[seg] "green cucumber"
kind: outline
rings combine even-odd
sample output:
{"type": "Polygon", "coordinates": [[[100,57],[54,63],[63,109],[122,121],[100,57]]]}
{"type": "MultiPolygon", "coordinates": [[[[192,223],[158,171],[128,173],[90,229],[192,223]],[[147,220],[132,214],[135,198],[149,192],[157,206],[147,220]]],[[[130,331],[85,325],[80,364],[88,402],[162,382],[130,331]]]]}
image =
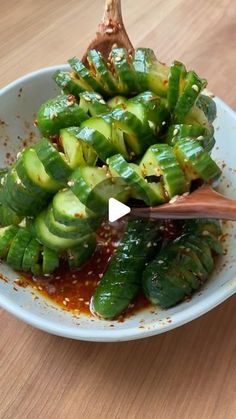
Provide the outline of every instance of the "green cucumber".
{"type": "Polygon", "coordinates": [[[107,160],[109,167],[112,176],[118,176],[122,178],[130,186],[131,190],[132,197],[142,200],[148,205],[155,205],[166,202],[167,198],[165,194],[164,190],[160,182],[152,182],[148,183],[142,175],[141,169],[136,165],[131,163],[127,163],[125,159],[119,154],[113,156],[107,160]]]}
{"type": "Polygon", "coordinates": [[[117,153],[117,149],[116,148],[111,141],[108,140],[105,136],[95,129],[90,127],[86,126],[82,128],[73,127],[69,129],[71,134],[73,134],[77,141],[83,143],[89,147],[91,147],[99,158],[105,163],[107,158],[117,153]]]}
{"type": "Polygon", "coordinates": [[[41,140],[34,146],[34,150],[35,150],[39,159],[43,165],[46,172],[50,177],[56,181],[61,183],[65,183],[72,172],[72,170],[66,161],[64,154],[60,153],[56,148],[47,138],[41,140]]]}
{"type": "Polygon", "coordinates": [[[76,102],[75,96],[71,95],[60,95],[42,104],[37,114],[37,121],[38,127],[42,135],[46,137],[54,136],[59,134],[60,129],[65,128],[72,126],[79,126],[84,120],[88,119],[88,115],[84,111],[76,102]]]}
{"type": "Polygon", "coordinates": [[[221,173],[220,169],[205,150],[194,140],[188,139],[182,139],[177,142],[174,147],[173,150],[185,174],[186,178],[190,180],[197,179],[201,179],[207,182],[209,182],[220,177],[221,173]]]}
{"type": "Polygon", "coordinates": [[[73,72],[66,72],[58,70],[53,76],[54,81],[56,82],[58,86],[62,89],[65,94],[70,94],[78,98],[81,92],[87,91],[91,89],[90,86],[85,83],[81,80],[77,78],[73,72]]]}
{"type": "Polygon", "coordinates": [[[129,220],[124,236],[115,254],[111,260],[104,275],[96,289],[92,302],[93,309],[96,314],[104,318],[114,318],[122,313],[137,294],[141,286],[141,274],[146,262],[148,262],[158,250],[160,243],[159,223],[147,222],[143,220],[129,220]]]}
{"type": "Polygon", "coordinates": [[[136,96],[128,101],[126,105],[127,110],[136,114],[143,123],[147,118],[149,126],[152,130],[155,136],[160,134],[164,130],[167,125],[170,116],[166,104],[165,100],[155,95],[155,93],[150,91],[145,91],[136,96]],[[136,104],[138,103],[143,105],[142,111],[141,113],[136,104]],[[132,106],[135,104],[136,106],[132,106]]]}
{"type": "Polygon", "coordinates": [[[80,141],[76,136],[77,132],[81,130],[76,127],[72,127],[60,130],[60,137],[59,141],[62,146],[69,166],[73,170],[80,166],[87,166],[85,165],[94,166],[97,160],[97,155],[95,151],[89,145],[84,142],[80,141]]]}
{"type": "Polygon", "coordinates": [[[176,106],[174,110],[174,117],[176,122],[180,123],[184,122],[185,117],[191,109],[197,100],[201,92],[206,86],[207,82],[203,79],[200,79],[194,71],[187,72],[185,86],[182,93],[179,98],[177,102],[176,106]]]}
{"type": "Polygon", "coordinates": [[[1,259],[5,259],[12,242],[16,235],[19,229],[19,227],[10,225],[12,226],[2,227],[0,229],[0,257],[1,259]]]}
{"type": "Polygon", "coordinates": [[[91,92],[85,92],[80,94],[80,101],[79,105],[84,111],[85,112],[91,116],[96,116],[105,113],[109,111],[109,108],[101,95],[97,93],[91,92]]]}
{"type": "Polygon", "coordinates": [[[111,60],[115,73],[116,77],[118,80],[118,88],[119,92],[123,94],[127,94],[131,95],[136,92],[140,90],[136,78],[136,74],[133,67],[132,63],[128,56],[127,50],[124,48],[112,48],[111,53],[111,60]]]}
{"type": "Polygon", "coordinates": [[[139,91],[152,90],[156,94],[165,97],[167,93],[168,84],[168,80],[169,70],[167,66],[157,61],[156,57],[152,49],[145,48],[139,48],[135,50],[133,61],[132,63],[135,71],[139,87],[139,91]]]}
{"type": "Polygon", "coordinates": [[[89,210],[74,194],[71,190],[64,190],[59,192],[54,196],[52,204],[53,212],[54,219],[59,223],[66,225],[64,226],[74,227],[80,230],[88,230],[88,220],[89,222],[89,226],[93,225],[93,221],[96,225],[96,215],[89,210]]]}
{"type": "Polygon", "coordinates": [[[121,135],[119,135],[119,130],[115,128],[113,121],[112,122],[110,114],[106,114],[105,116],[93,117],[81,124],[81,128],[88,127],[93,129],[97,131],[101,134],[115,147],[117,151],[127,158],[128,158],[129,155],[127,151],[122,132],[121,133],[120,131],[121,135]]]}
{"type": "Polygon", "coordinates": [[[110,96],[114,96],[114,95],[117,91],[117,84],[112,74],[109,70],[106,63],[105,62],[102,57],[101,53],[98,51],[93,49],[93,50],[88,51],[87,59],[91,68],[95,73],[95,77],[98,82],[102,85],[104,89],[110,96]]]}
{"type": "Polygon", "coordinates": [[[190,220],[186,220],[185,223],[184,227],[185,231],[189,233],[193,232],[201,235],[206,236],[210,234],[216,237],[220,236],[222,233],[222,229],[221,224],[219,220],[211,219],[192,219],[190,220]]]}
{"type": "Polygon", "coordinates": [[[201,283],[207,279],[208,274],[197,255],[189,246],[189,240],[187,241],[183,238],[181,242],[168,245],[163,249],[153,261],[148,264],[143,273],[143,287],[145,295],[153,304],[157,304],[164,308],[168,308],[173,306],[184,299],[186,297],[191,295],[194,291],[200,287],[201,283]]]}
{"type": "Polygon", "coordinates": [[[167,95],[168,107],[171,112],[174,110],[178,100],[181,88],[181,86],[186,75],[186,69],[184,65],[180,62],[176,61],[171,65],[170,69],[168,83],[168,90],[167,95]]]}
{"type": "Polygon", "coordinates": [[[6,260],[9,265],[15,269],[21,270],[22,268],[22,263],[24,255],[25,250],[29,243],[32,237],[31,232],[27,229],[23,228],[19,228],[14,238],[11,243],[6,260]]]}
{"type": "Polygon", "coordinates": [[[97,242],[96,241],[96,234],[92,234],[89,236],[82,242],[77,246],[67,251],[69,268],[71,269],[78,268],[79,268],[91,257],[95,250],[97,242]]]}
{"type": "Polygon", "coordinates": [[[100,94],[106,93],[105,89],[104,88],[100,82],[94,77],[93,76],[89,70],[78,58],[74,57],[70,59],[69,58],[68,62],[78,77],[79,77],[80,81],[83,81],[88,86],[90,86],[90,88],[84,90],[92,90],[95,92],[102,93],[100,94]]]}
{"type": "Polygon", "coordinates": [[[66,239],[70,239],[75,238],[76,240],[79,236],[84,235],[91,233],[91,228],[89,224],[88,224],[85,219],[83,224],[82,221],[79,226],[69,226],[59,222],[55,220],[53,209],[51,206],[47,211],[46,220],[45,218],[45,223],[50,233],[51,233],[59,237],[61,237],[66,239]]]}
{"type": "Polygon", "coordinates": [[[112,179],[106,167],[102,168],[96,167],[97,168],[87,167],[83,168],[78,168],[71,177],[71,190],[80,200],[86,206],[98,216],[104,216],[107,212],[109,198],[113,197],[123,202],[127,200],[129,192],[128,188],[126,188],[126,183],[119,179],[112,179]]]}
{"type": "MultiPolygon", "coordinates": [[[[151,130],[148,125],[144,126],[140,119],[134,113],[121,109],[114,109],[111,114],[111,117],[114,123],[114,127],[119,130],[123,132],[125,142],[129,148],[137,156],[143,154],[149,146],[155,142],[155,139],[151,130]]],[[[135,107],[138,108],[138,105],[135,107]]]]}
{"type": "Polygon", "coordinates": [[[56,251],[44,246],[43,245],[42,258],[42,271],[43,275],[49,275],[53,273],[59,266],[59,257],[57,252],[56,251]]]}
{"type": "Polygon", "coordinates": [[[119,95],[120,96],[115,96],[112,98],[108,100],[107,105],[112,109],[126,104],[128,99],[123,96],[119,95]]]}
{"type": "Polygon", "coordinates": [[[51,176],[48,175],[43,164],[37,155],[36,146],[31,146],[33,147],[28,148],[23,152],[22,157],[22,165],[24,169],[24,178],[23,175],[23,170],[21,173],[23,183],[26,185],[27,189],[31,190],[31,186],[41,189],[42,192],[53,193],[57,191],[62,186],[59,182],[54,180],[51,176]]]}
{"type": "Polygon", "coordinates": [[[217,111],[216,104],[212,98],[206,95],[202,94],[201,94],[198,99],[196,103],[196,106],[201,109],[204,113],[209,122],[210,123],[211,123],[215,120],[217,115],[217,111]]]}
{"type": "Polygon", "coordinates": [[[45,246],[53,250],[58,251],[67,249],[71,248],[75,246],[83,240],[85,238],[82,236],[78,236],[78,238],[67,239],[60,237],[57,236],[49,232],[49,231],[45,222],[46,216],[46,211],[42,211],[36,218],[34,223],[34,227],[35,233],[39,242],[43,244],[45,246]]]}
{"type": "Polygon", "coordinates": [[[27,189],[18,176],[17,172],[14,168],[8,173],[4,187],[3,192],[6,205],[10,207],[14,211],[21,216],[26,215],[32,216],[40,212],[43,207],[47,202],[43,200],[41,195],[37,196],[30,192],[32,191],[27,189]]]}
{"type": "Polygon", "coordinates": [[[39,263],[41,255],[42,250],[42,246],[35,238],[31,238],[31,239],[25,249],[22,261],[22,270],[27,272],[32,271],[32,268],[39,263]]]}
{"type": "Polygon", "coordinates": [[[150,176],[154,176],[161,177],[161,182],[169,198],[170,199],[177,195],[181,195],[188,190],[188,185],[182,170],[170,146],[166,144],[155,144],[149,148],[143,157],[139,165],[141,171],[144,177],[150,176]]]}
{"type": "Polygon", "coordinates": [[[199,136],[200,145],[202,143],[206,134],[206,129],[203,127],[199,125],[178,124],[177,124],[173,125],[171,125],[168,129],[167,135],[165,141],[167,143],[172,146],[174,146],[178,140],[184,138],[188,137],[193,138],[197,138],[197,140],[199,136]],[[201,140],[202,137],[202,142],[201,140]]]}

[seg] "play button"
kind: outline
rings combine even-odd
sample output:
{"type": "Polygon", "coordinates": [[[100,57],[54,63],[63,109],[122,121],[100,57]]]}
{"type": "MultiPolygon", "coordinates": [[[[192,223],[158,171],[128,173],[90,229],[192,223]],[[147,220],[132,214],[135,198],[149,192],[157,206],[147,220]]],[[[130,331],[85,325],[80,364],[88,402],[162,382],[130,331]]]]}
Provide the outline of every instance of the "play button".
{"type": "Polygon", "coordinates": [[[122,203],[116,199],[114,198],[110,198],[109,201],[108,212],[108,216],[109,222],[114,222],[118,220],[126,215],[130,213],[131,210],[130,207],[122,203]]]}

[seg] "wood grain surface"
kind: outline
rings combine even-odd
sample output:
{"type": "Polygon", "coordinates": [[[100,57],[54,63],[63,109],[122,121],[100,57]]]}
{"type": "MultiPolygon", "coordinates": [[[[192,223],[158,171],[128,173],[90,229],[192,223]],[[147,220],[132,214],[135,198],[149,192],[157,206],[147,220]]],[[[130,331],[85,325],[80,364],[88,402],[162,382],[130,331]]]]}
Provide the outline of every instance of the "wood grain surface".
{"type": "MultiPolygon", "coordinates": [[[[236,296],[196,321],[171,332],[141,341],[113,344],[97,344],[62,339],[36,330],[15,319],[0,309],[0,419],[16,419],[113,418],[203,419],[216,418],[236,419],[236,321],[235,310],[236,296]]],[[[123,5],[124,19],[130,36],[135,45],[153,47],[162,61],[169,62],[174,59],[180,59],[210,81],[209,88],[236,109],[236,40],[236,2],[228,0],[125,0],[123,5]]],[[[0,0],[0,87],[26,73],[44,66],[66,62],[67,58],[76,54],[81,55],[94,33],[101,14],[102,0],[0,0]]]]}

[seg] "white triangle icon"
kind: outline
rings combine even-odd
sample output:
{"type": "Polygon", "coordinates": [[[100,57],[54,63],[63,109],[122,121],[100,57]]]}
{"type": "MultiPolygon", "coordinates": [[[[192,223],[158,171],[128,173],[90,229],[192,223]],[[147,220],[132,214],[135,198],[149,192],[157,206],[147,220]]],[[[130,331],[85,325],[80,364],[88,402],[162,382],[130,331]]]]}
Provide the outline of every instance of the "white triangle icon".
{"type": "Polygon", "coordinates": [[[109,201],[109,206],[108,217],[110,222],[112,222],[116,221],[129,213],[130,213],[131,209],[128,206],[113,198],[110,198],[109,201]]]}

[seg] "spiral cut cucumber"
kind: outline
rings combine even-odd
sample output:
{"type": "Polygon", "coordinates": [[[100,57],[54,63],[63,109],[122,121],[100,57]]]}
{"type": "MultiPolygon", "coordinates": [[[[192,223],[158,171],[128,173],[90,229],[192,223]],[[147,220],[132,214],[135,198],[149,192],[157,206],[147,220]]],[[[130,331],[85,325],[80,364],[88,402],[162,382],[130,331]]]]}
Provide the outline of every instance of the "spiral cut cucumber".
{"type": "MultiPolygon", "coordinates": [[[[64,93],[42,104],[37,114],[36,122],[43,138],[21,151],[12,167],[0,172],[0,225],[0,256],[15,268],[38,274],[50,274],[55,270],[61,258],[67,259],[70,268],[77,268],[91,256],[96,246],[96,230],[100,224],[110,196],[126,202],[131,198],[143,201],[147,205],[157,205],[171,200],[174,196],[189,192],[193,181],[199,179],[205,182],[211,182],[220,176],[221,171],[209,155],[215,143],[212,123],[216,115],[214,100],[201,93],[207,82],[192,71],[187,71],[182,63],[174,62],[170,68],[158,61],[151,49],[138,48],[131,57],[123,48],[113,48],[107,63],[98,51],[89,51],[87,68],[77,57],[70,60],[71,72],[58,71],[53,78],[64,93]],[[108,183],[107,192],[96,187],[103,182],[108,183]]],[[[114,282],[111,295],[121,300],[119,304],[112,299],[103,307],[103,301],[99,296],[100,289],[105,296],[109,280],[117,271],[116,266],[124,262],[127,270],[132,256],[137,254],[137,272],[143,270],[149,256],[148,242],[144,257],[140,256],[143,241],[154,238],[159,242],[158,224],[152,231],[149,225],[137,221],[129,225],[121,246],[111,263],[94,299],[94,307],[98,314],[108,317],[116,316],[124,309],[140,287],[132,273],[128,275],[133,285],[132,292],[126,291],[121,295],[114,282]],[[136,253],[135,234],[139,235],[136,253]],[[112,310],[113,303],[117,308],[112,310]]],[[[216,253],[220,252],[216,234],[210,232],[204,239],[204,249],[209,248],[216,253]]],[[[197,242],[203,233],[196,229],[185,234],[188,240],[197,248],[197,242]],[[192,242],[192,233],[198,237],[192,242]]],[[[184,237],[172,245],[169,255],[175,254],[184,237]]],[[[121,270],[117,287],[126,273],[121,270]]],[[[208,271],[203,265],[201,280],[208,271]]],[[[207,252],[210,265],[212,260],[207,252]]]]}
{"type": "Polygon", "coordinates": [[[153,304],[157,304],[164,308],[173,306],[188,297],[204,283],[215,267],[214,256],[222,253],[222,245],[219,239],[221,232],[220,222],[213,220],[193,220],[186,222],[184,235],[164,247],[154,260],[150,262],[143,272],[143,288],[146,296],[153,304]]]}

